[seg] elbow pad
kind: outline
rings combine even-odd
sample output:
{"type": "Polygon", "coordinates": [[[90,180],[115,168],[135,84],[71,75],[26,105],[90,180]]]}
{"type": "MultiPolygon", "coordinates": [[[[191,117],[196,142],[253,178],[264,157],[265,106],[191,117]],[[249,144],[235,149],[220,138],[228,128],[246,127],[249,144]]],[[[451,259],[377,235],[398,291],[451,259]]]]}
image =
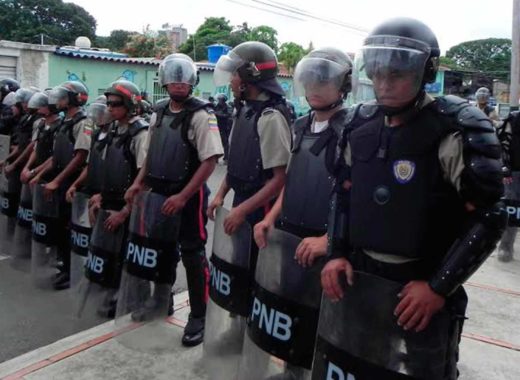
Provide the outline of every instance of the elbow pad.
{"type": "Polygon", "coordinates": [[[488,209],[477,211],[476,220],[472,227],[459,239],[454,243],[448,252],[445,259],[442,264],[440,269],[429,282],[430,287],[437,293],[443,296],[449,296],[474,273],[494,250],[507,224],[507,214],[503,202],[499,202],[488,209]]]}
{"type": "Polygon", "coordinates": [[[341,190],[343,191],[334,191],[330,204],[329,217],[327,232],[328,241],[327,256],[329,258],[338,258],[347,256],[349,249],[348,237],[349,231],[348,218],[349,212],[348,201],[349,191],[341,190]]]}

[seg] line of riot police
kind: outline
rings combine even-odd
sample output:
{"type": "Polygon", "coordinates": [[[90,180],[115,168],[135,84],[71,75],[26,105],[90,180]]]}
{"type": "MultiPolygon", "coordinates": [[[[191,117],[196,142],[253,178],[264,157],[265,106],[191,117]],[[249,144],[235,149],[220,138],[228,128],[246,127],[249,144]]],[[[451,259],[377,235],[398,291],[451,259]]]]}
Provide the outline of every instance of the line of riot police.
{"type": "Polygon", "coordinates": [[[134,322],[145,324],[145,334],[121,335],[120,341],[133,347],[166,350],[173,339],[164,319],[173,313],[172,289],[179,259],[186,267],[191,311],[181,342],[189,347],[204,342],[204,363],[211,379],[457,379],[458,348],[468,299],[462,286],[493,251],[508,221],[503,201],[503,152],[493,125],[484,112],[455,96],[430,97],[423,88],[436,78],[440,51],[435,35],[423,22],[401,17],[384,22],[368,35],[355,60],[336,48],[318,48],[306,54],[293,73],[295,95],[307,98],[310,113],[293,121],[278,79],[278,60],[272,49],[260,42],[244,42],[219,59],[213,74],[216,86],[231,86],[235,107],[231,131],[226,99],[215,114],[212,104],[191,95],[199,77],[192,59],[179,53],[166,57],[159,66],[159,83],[170,96],[156,104],[148,124],[141,116],[140,91],[132,82],[117,80],[83,112],[89,94],[80,82],[67,82],[45,93],[22,88],[15,93],[13,141],[4,161],[2,230],[5,242],[13,235],[16,257],[31,254],[31,272],[37,286],[76,287],[79,317],[90,311],[115,319],[122,327],[134,322]],[[226,144],[227,173],[209,206],[206,182],[224,151],[220,137],[226,144]],[[209,264],[205,252],[207,217],[215,221],[213,248],[209,264]],[[361,99],[361,83],[372,82],[374,99],[361,99]],[[358,104],[348,108],[343,104],[350,92],[358,104]],[[224,198],[233,191],[232,208],[224,209],[224,198]],[[27,229],[27,216],[32,206],[32,233],[27,229]],[[32,234],[32,248],[23,247],[32,234]]]}

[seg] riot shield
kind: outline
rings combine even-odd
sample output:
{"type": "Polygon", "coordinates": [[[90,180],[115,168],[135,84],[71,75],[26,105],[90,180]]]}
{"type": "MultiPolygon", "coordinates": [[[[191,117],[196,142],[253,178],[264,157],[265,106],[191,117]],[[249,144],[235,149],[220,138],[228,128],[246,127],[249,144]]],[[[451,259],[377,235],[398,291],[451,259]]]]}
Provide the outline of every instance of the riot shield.
{"type": "Polygon", "coordinates": [[[449,315],[444,309],[434,316],[426,330],[421,332],[407,331],[397,325],[397,318],[393,313],[399,301],[397,294],[403,289],[402,284],[361,272],[355,272],[353,286],[345,287],[345,295],[339,302],[333,303],[327,297],[323,297],[321,308],[316,349],[312,379],[317,380],[336,378],[349,379],[386,379],[390,380],[405,379],[427,379],[432,380],[443,379],[449,343],[449,315]]]}
{"type": "Polygon", "coordinates": [[[180,215],[167,216],[162,213],[161,209],[167,197],[147,191],[137,195],[134,202],[130,219],[128,243],[124,257],[124,263],[119,297],[116,314],[116,326],[122,327],[134,322],[144,322],[143,326],[137,329],[117,337],[118,341],[127,347],[148,352],[163,352],[171,349],[175,334],[173,326],[167,322],[168,308],[178,257],[177,245],[180,222],[180,215]]]}
{"type": "Polygon", "coordinates": [[[250,254],[252,233],[250,225],[245,221],[232,236],[225,234],[223,223],[229,211],[220,207],[216,212],[213,246],[213,251],[210,261],[210,296],[207,307],[203,350],[204,354],[204,363],[210,380],[224,380],[236,378],[241,355],[247,316],[249,312],[251,283],[249,274],[250,254]]]}
{"type": "Polygon", "coordinates": [[[72,292],[78,297],[79,302],[76,315],[80,318],[91,318],[96,315],[102,317],[114,317],[115,311],[115,306],[121,276],[122,258],[122,250],[124,242],[125,232],[125,227],[121,226],[114,232],[108,231],[104,226],[105,221],[110,215],[109,211],[100,209],[97,215],[95,224],[92,231],[90,242],[83,270],[84,275],[79,281],[76,292],[72,292]]]}
{"type": "Polygon", "coordinates": [[[504,201],[508,215],[508,225],[511,227],[520,227],[520,200],[506,199],[504,199],[504,201]]]}
{"type": "Polygon", "coordinates": [[[299,265],[294,258],[297,246],[302,242],[300,238],[281,230],[275,229],[269,232],[267,248],[260,250],[256,268],[252,307],[250,313],[244,343],[244,349],[240,366],[239,379],[261,380],[266,379],[301,380],[310,379],[321,296],[320,274],[322,265],[316,264],[309,268],[305,268],[299,265]]]}
{"type": "MultiPolygon", "coordinates": [[[[14,225],[12,225],[12,229],[13,230],[9,231],[8,223],[8,219],[2,212],[0,215],[0,242],[2,242],[2,246],[0,248],[0,254],[5,255],[9,255],[9,238],[14,230],[14,225]]],[[[5,135],[0,135],[0,160],[3,161],[5,160],[9,153],[10,141],[10,137],[5,135]]],[[[6,202],[9,202],[4,200],[4,193],[7,192],[7,180],[2,169],[0,172],[0,206],[2,210],[7,206],[6,202]]]]}
{"type": "Polygon", "coordinates": [[[87,258],[91,232],[91,227],[89,218],[88,205],[89,197],[86,193],[76,192],[72,203],[71,222],[71,267],[70,282],[71,288],[74,288],[84,276],[84,269],[87,258]]]}
{"type": "Polygon", "coordinates": [[[57,227],[59,223],[59,195],[55,191],[50,199],[46,199],[44,193],[44,184],[39,184],[33,187],[33,209],[31,253],[31,276],[35,286],[43,288],[50,288],[57,272],[56,267],[57,262],[56,257],[57,227]]]}
{"type": "Polygon", "coordinates": [[[2,221],[0,224],[0,238],[2,238],[2,250],[4,255],[12,255],[11,249],[13,244],[14,231],[15,233],[17,218],[16,219],[17,214],[21,189],[21,183],[19,177],[19,172],[12,173],[8,179],[2,171],[2,198],[1,207],[2,221]]]}
{"type": "Polygon", "coordinates": [[[32,193],[29,184],[23,184],[20,197],[20,202],[17,215],[17,223],[11,248],[12,254],[12,258],[11,265],[14,269],[26,272],[30,272],[31,246],[32,224],[32,193]]]}

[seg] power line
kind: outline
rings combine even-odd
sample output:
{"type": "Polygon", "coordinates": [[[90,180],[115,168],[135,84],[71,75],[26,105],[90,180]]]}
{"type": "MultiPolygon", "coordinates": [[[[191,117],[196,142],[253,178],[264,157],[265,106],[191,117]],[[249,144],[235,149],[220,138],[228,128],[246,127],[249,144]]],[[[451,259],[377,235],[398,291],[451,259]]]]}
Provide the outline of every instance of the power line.
{"type": "Polygon", "coordinates": [[[322,17],[302,9],[282,4],[276,1],[270,0],[251,0],[251,1],[286,12],[302,16],[322,22],[331,24],[345,28],[362,35],[366,35],[369,31],[367,29],[337,20],[322,17]]]}
{"type": "Polygon", "coordinates": [[[286,14],[284,14],[277,12],[264,8],[256,6],[251,4],[247,4],[240,1],[234,0],[226,0],[226,1],[244,6],[250,8],[260,10],[265,12],[293,19],[300,21],[306,21],[304,19],[286,14]]]}

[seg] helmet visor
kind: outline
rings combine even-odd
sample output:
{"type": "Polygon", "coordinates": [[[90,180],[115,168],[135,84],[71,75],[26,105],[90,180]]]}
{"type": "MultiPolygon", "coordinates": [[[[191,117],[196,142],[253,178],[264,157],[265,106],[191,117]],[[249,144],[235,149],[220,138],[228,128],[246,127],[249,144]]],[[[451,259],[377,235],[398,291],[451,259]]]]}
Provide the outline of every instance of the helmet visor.
{"type": "Polygon", "coordinates": [[[28,104],[28,108],[33,109],[38,109],[42,107],[47,107],[48,105],[48,97],[45,93],[41,92],[34,94],[30,99],[28,104]]]}
{"type": "Polygon", "coordinates": [[[159,68],[159,84],[162,86],[172,83],[179,83],[188,84],[192,86],[195,86],[197,82],[197,71],[196,67],[194,63],[187,60],[176,58],[167,59],[162,62],[159,68]]]}
{"type": "Polygon", "coordinates": [[[333,88],[340,90],[349,68],[332,61],[325,59],[312,57],[312,58],[303,58],[297,65],[294,72],[294,91],[296,96],[305,96],[309,95],[309,92],[320,91],[333,88]]]}
{"type": "Polygon", "coordinates": [[[214,82],[217,87],[228,85],[233,75],[237,70],[240,67],[245,64],[245,61],[238,55],[232,51],[227,54],[220,57],[216,65],[213,77],[214,82]]]}
{"type": "Polygon", "coordinates": [[[374,95],[380,105],[393,106],[401,102],[406,103],[415,97],[422,87],[425,66],[429,56],[429,52],[405,47],[371,46],[364,46],[356,56],[352,78],[353,90],[353,97],[355,102],[373,100],[368,98],[367,86],[372,86],[374,95]]]}
{"type": "Polygon", "coordinates": [[[99,126],[107,124],[111,122],[112,118],[111,114],[108,109],[108,108],[105,104],[97,103],[92,103],[88,108],[87,113],[87,117],[92,120],[95,124],[99,126]]]}
{"type": "Polygon", "coordinates": [[[59,101],[64,99],[68,99],[68,91],[65,87],[58,86],[54,88],[49,92],[48,101],[48,103],[52,105],[56,105],[59,101]]]}

